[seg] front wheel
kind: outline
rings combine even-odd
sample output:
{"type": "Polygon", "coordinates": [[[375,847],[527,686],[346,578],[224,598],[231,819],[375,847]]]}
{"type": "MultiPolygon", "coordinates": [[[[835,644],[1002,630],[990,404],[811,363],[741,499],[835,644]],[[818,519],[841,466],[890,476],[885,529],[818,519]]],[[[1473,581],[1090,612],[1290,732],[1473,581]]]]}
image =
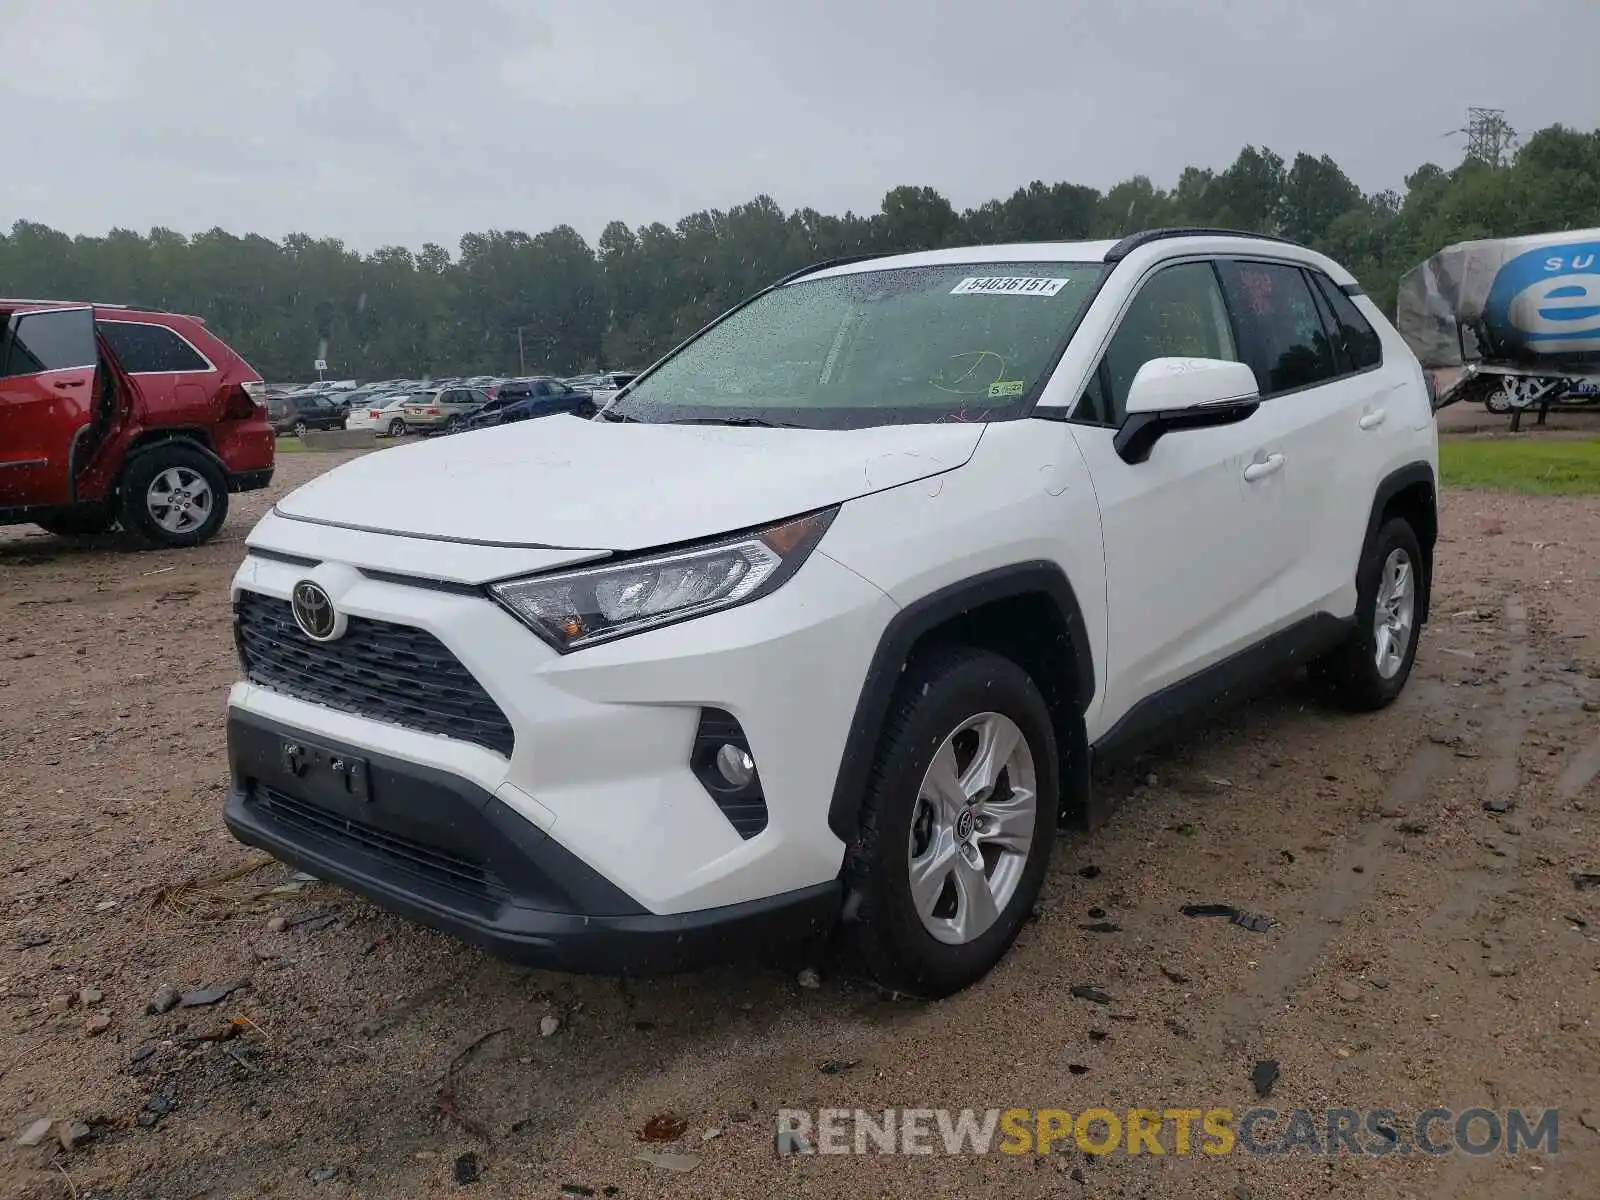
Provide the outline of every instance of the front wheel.
{"type": "Polygon", "coordinates": [[[948,995],[980,979],[1005,955],[1031,911],[1041,887],[1053,843],[1059,788],[1057,750],[1049,710],[1029,675],[1008,659],[976,649],[948,648],[923,656],[906,671],[894,702],[863,803],[860,834],[847,854],[844,873],[847,896],[845,935],[859,965],[887,989],[930,999],[948,995]]]}
{"type": "Polygon", "coordinates": [[[228,511],[228,479],[211,458],[199,448],[180,442],[172,442],[135,456],[125,471],[122,486],[121,520],[126,529],[148,545],[163,547],[193,547],[210,539],[222,525],[228,511]]]}
{"type": "Polygon", "coordinates": [[[1312,665],[1312,675],[1326,686],[1337,705],[1355,711],[1371,711],[1385,707],[1396,699],[1407,682],[1418,648],[1426,565],[1414,530],[1408,521],[1397,517],[1385,521],[1357,570],[1358,594],[1354,628],[1346,642],[1312,665]]]}

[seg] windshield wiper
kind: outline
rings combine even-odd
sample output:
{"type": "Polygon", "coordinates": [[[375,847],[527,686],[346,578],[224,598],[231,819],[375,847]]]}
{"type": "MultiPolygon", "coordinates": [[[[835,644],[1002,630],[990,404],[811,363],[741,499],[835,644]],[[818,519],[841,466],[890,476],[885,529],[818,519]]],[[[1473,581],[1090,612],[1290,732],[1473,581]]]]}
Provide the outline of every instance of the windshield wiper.
{"type": "Polygon", "coordinates": [[[717,425],[721,426],[800,429],[809,427],[790,422],[777,421],[753,416],[728,416],[724,417],[706,417],[686,418],[667,423],[691,425],[717,425]]]}
{"type": "Polygon", "coordinates": [[[607,408],[599,411],[596,416],[607,421],[615,422],[641,423],[639,418],[607,408]]]}

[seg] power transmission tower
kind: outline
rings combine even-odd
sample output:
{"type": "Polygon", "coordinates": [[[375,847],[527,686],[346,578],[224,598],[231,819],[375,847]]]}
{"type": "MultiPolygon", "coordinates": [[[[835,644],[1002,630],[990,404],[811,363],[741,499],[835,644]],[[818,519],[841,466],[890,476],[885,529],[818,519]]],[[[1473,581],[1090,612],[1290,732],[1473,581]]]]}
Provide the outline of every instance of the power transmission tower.
{"type": "Polygon", "coordinates": [[[1502,167],[1508,165],[1516,140],[1516,132],[1505,119],[1504,110],[1469,106],[1467,127],[1463,131],[1467,136],[1466,157],[1494,167],[1502,167]]]}

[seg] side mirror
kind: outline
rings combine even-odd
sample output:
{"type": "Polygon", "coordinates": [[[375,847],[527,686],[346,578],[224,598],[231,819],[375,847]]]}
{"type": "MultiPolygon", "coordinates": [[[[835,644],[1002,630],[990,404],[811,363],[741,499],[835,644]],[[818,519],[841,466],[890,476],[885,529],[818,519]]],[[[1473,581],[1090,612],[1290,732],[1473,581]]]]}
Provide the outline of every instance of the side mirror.
{"type": "Polygon", "coordinates": [[[1141,365],[1129,389],[1123,421],[1112,442],[1121,459],[1130,464],[1146,461],[1159,438],[1170,432],[1238,423],[1252,415],[1260,405],[1259,389],[1253,372],[1246,364],[1206,358],[1156,358],[1141,365]]]}

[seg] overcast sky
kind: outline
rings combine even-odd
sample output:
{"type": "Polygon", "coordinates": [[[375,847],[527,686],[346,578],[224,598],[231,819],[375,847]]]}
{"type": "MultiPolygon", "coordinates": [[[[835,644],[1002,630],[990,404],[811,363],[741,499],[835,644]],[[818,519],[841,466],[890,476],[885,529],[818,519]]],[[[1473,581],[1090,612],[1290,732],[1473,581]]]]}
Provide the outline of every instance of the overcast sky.
{"type": "Polygon", "coordinates": [[[895,184],[933,185],[960,208],[1005,195],[1036,177],[1107,187],[1138,172],[1167,187],[1187,163],[1224,168],[1245,143],[1333,156],[1365,190],[1396,186],[1421,161],[1457,162],[1468,104],[1503,107],[1514,128],[1600,124],[1600,2],[1591,0],[873,0],[170,0],[1,0],[0,230],[21,216],[80,234],[118,227],[335,235],[360,248],[436,241],[453,249],[464,231],[573,225],[591,241],[612,218],[635,225],[770,194],[785,208],[872,211],[895,184]]]}

